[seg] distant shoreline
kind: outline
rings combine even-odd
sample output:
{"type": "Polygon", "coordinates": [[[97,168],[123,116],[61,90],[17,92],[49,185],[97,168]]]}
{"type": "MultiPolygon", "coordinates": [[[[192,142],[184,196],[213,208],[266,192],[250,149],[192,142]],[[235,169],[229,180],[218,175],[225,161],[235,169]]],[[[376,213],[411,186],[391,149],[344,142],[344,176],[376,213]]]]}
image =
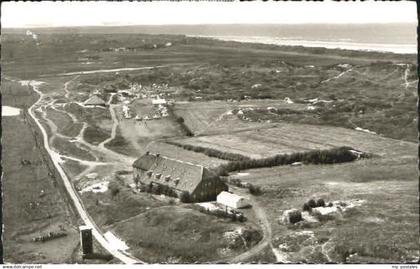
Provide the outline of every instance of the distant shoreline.
{"type": "Polygon", "coordinates": [[[313,48],[320,47],[328,49],[335,49],[352,50],[366,52],[377,52],[401,54],[417,54],[417,44],[391,44],[369,43],[362,43],[347,41],[330,41],[308,40],[304,40],[272,37],[268,36],[248,36],[218,35],[186,35],[192,37],[207,38],[224,41],[232,41],[244,43],[255,43],[285,46],[299,46],[313,48]]]}

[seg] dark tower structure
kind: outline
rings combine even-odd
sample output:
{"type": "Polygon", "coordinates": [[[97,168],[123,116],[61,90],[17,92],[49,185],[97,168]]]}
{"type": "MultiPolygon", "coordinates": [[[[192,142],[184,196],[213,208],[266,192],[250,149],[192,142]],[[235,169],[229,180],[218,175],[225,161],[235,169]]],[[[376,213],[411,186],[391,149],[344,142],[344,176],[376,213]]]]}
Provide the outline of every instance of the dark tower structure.
{"type": "Polygon", "coordinates": [[[92,230],[90,227],[86,226],[81,226],[79,227],[80,233],[80,239],[81,243],[82,251],[83,256],[92,254],[93,252],[93,245],[92,234],[92,230]]]}

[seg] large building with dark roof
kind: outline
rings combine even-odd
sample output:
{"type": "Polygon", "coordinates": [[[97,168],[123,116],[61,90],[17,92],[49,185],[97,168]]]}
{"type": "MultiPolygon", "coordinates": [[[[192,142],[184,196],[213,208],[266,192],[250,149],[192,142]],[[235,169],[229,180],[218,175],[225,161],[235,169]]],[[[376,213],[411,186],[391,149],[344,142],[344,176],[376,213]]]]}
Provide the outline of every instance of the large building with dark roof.
{"type": "Polygon", "coordinates": [[[221,181],[217,175],[203,166],[170,158],[156,154],[146,153],[133,163],[133,175],[140,185],[164,185],[169,187],[173,190],[180,196],[182,192],[187,192],[192,201],[207,201],[216,200],[217,195],[221,192],[227,189],[227,185],[221,181]]]}

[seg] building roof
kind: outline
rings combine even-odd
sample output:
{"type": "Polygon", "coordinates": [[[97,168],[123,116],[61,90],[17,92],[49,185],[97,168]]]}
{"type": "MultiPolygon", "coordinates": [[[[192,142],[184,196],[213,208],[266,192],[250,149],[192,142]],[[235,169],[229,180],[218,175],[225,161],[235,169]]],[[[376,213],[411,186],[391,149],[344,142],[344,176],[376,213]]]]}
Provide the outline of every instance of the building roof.
{"type": "Polygon", "coordinates": [[[166,100],[164,99],[152,99],[152,104],[156,105],[157,104],[166,104],[166,100]]]}
{"type": "Polygon", "coordinates": [[[100,105],[104,106],[106,104],[105,101],[98,96],[96,95],[94,95],[88,99],[84,102],[84,105],[100,105]]]}
{"type": "Polygon", "coordinates": [[[244,199],[244,198],[240,196],[229,192],[223,191],[217,196],[217,200],[219,201],[220,200],[229,201],[233,203],[236,203],[242,199],[244,199]]]}
{"type": "Polygon", "coordinates": [[[192,193],[202,180],[203,174],[211,176],[210,172],[202,166],[191,163],[169,158],[161,155],[145,154],[138,159],[133,163],[133,167],[151,173],[151,176],[146,175],[141,179],[145,182],[151,181],[163,184],[176,189],[192,193]]]}

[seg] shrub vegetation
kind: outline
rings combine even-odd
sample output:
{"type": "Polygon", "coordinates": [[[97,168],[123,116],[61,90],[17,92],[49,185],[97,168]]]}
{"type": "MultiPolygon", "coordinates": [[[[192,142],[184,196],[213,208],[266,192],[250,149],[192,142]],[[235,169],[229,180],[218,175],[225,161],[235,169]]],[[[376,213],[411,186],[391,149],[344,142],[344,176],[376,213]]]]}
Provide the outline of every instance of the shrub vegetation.
{"type": "Polygon", "coordinates": [[[325,201],[321,198],[316,201],[317,207],[325,207],[325,201]]]}

